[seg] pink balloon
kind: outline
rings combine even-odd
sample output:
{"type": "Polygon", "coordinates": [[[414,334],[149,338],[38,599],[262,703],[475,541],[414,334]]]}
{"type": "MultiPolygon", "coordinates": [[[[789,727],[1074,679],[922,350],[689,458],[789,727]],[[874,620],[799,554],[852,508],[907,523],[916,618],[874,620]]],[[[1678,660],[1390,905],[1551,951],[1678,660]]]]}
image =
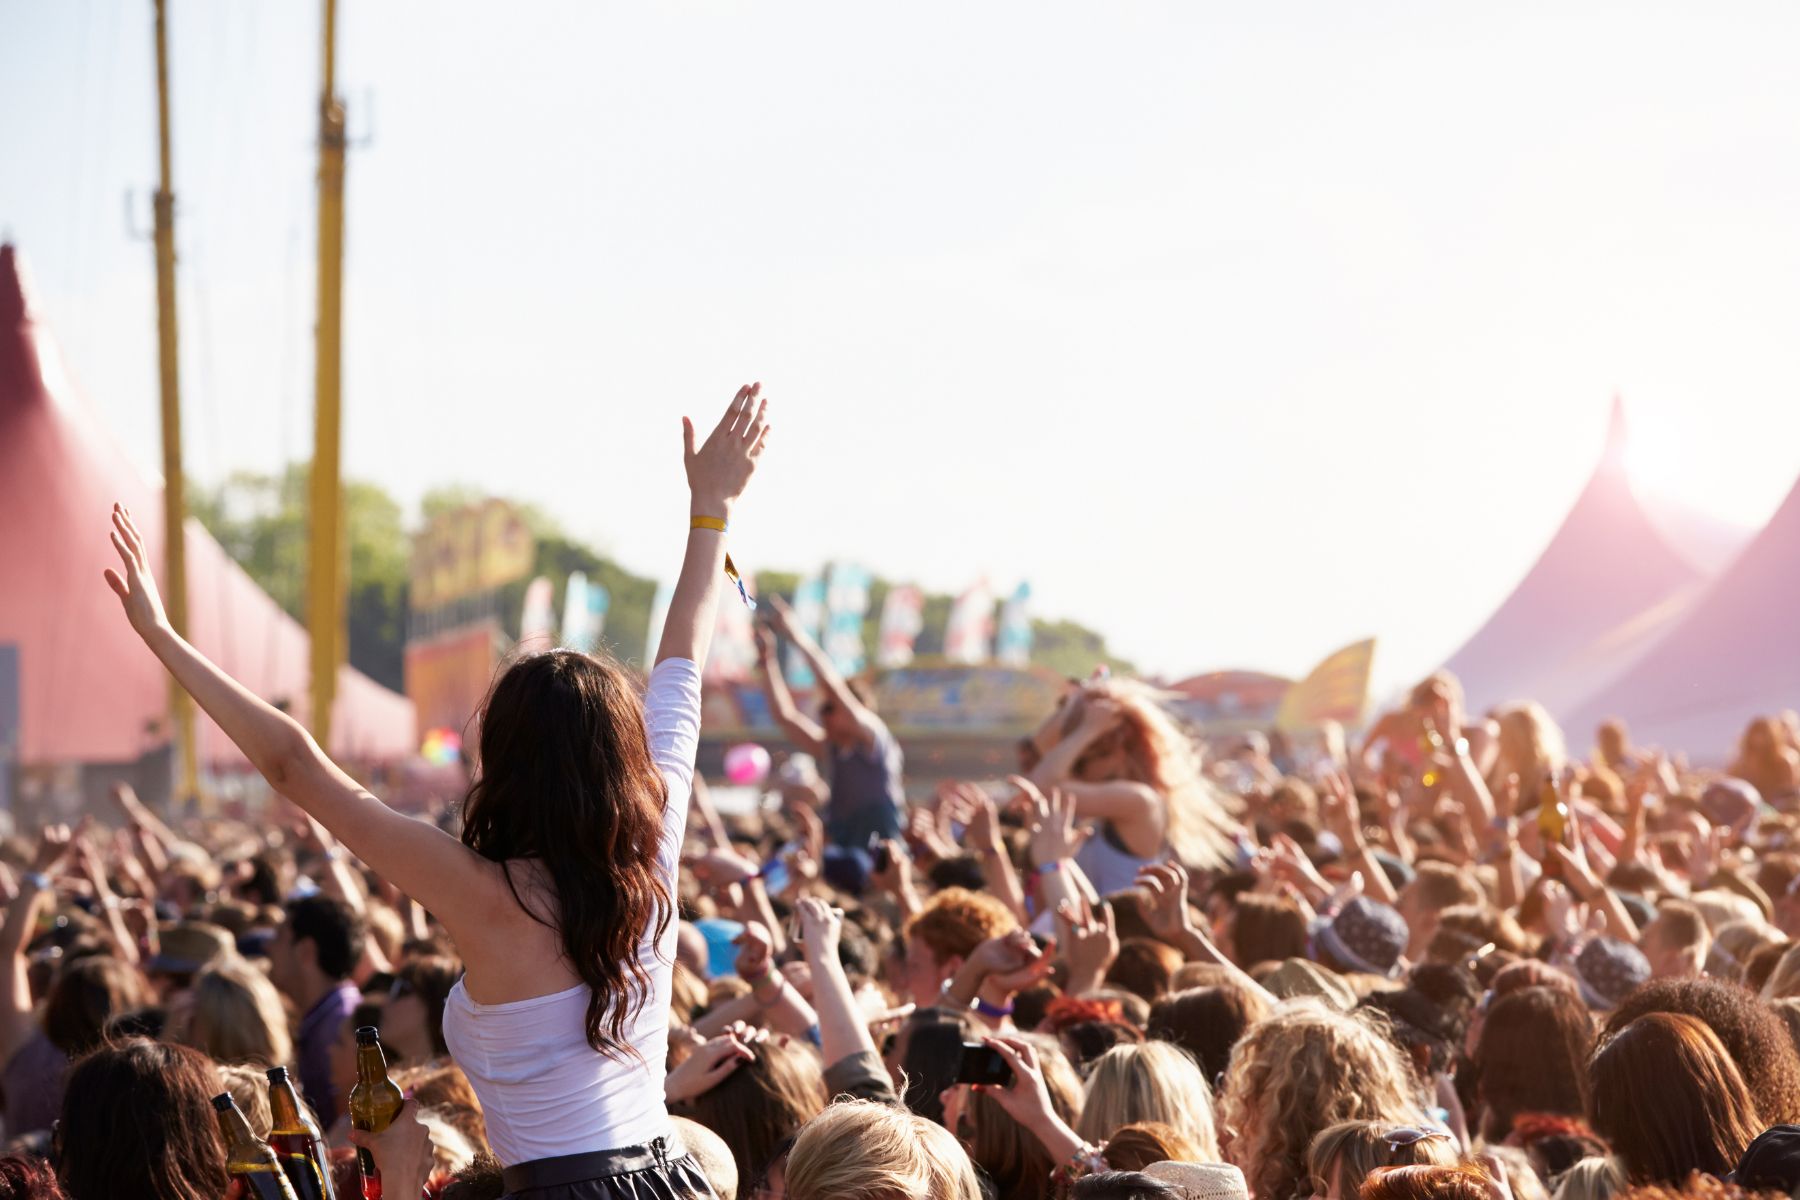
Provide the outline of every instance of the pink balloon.
{"type": "Polygon", "coordinates": [[[768,777],[771,761],[768,751],[759,744],[743,743],[728,748],[724,757],[724,768],[726,777],[731,784],[739,786],[753,786],[761,783],[768,777]]]}

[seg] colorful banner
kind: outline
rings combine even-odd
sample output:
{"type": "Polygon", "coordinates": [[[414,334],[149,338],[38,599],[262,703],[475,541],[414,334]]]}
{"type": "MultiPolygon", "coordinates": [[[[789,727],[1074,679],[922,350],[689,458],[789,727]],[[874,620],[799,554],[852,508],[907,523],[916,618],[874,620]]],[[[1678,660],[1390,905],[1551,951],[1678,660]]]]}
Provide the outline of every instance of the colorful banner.
{"type": "Polygon", "coordinates": [[[988,582],[982,579],[958,597],[949,615],[945,637],[945,657],[954,664],[978,664],[989,660],[994,629],[994,596],[988,582]]]}
{"type": "MultiPolygon", "coordinates": [[[[826,584],[824,579],[815,575],[804,579],[797,588],[791,604],[797,628],[809,637],[818,640],[825,612],[826,584]]],[[[783,672],[790,687],[797,690],[807,690],[814,686],[816,681],[810,665],[794,646],[788,646],[783,672]]]]}
{"type": "Polygon", "coordinates": [[[1362,724],[1366,709],[1376,641],[1369,639],[1348,646],[1330,655],[1287,692],[1276,715],[1276,727],[1285,731],[1294,731],[1315,727],[1329,720],[1352,727],[1362,724]]]}
{"type": "Polygon", "coordinates": [[[592,653],[598,649],[610,598],[607,589],[596,582],[590,582],[582,571],[572,571],[566,585],[561,638],[561,646],[585,653],[592,653]]]}
{"type": "Polygon", "coordinates": [[[914,667],[885,672],[876,684],[877,704],[884,720],[897,734],[952,730],[980,731],[985,734],[1028,732],[1054,711],[1067,689],[1067,682],[1048,670],[988,666],[914,667]]]}
{"type": "Polygon", "coordinates": [[[829,569],[826,591],[826,611],[822,648],[839,673],[847,677],[860,673],[866,665],[866,650],[863,638],[863,626],[869,603],[870,573],[865,569],[848,563],[837,563],[829,569]]]}
{"type": "Polygon", "coordinates": [[[1029,664],[1033,640],[1033,636],[1029,606],[1031,591],[1029,583],[1021,581],[1002,609],[996,643],[995,658],[1002,664],[1022,668],[1029,664]]]}
{"type": "Polygon", "coordinates": [[[554,606],[554,587],[547,576],[538,576],[532,580],[526,589],[521,617],[520,634],[518,649],[520,653],[530,653],[552,648],[556,629],[554,606]]]}
{"type": "Polygon", "coordinates": [[[498,622],[491,620],[434,638],[410,643],[405,648],[404,667],[405,695],[415,705],[418,728],[453,730],[473,745],[478,735],[470,723],[479,710],[493,682],[503,638],[498,622]]]}
{"type": "Polygon", "coordinates": [[[899,585],[889,590],[884,601],[878,635],[877,662],[881,668],[897,668],[906,666],[912,662],[915,642],[922,629],[924,596],[919,588],[909,585],[899,585]]]}
{"type": "Polygon", "coordinates": [[[536,550],[535,541],[524,522],[510,505],[500,500],[491,500],[437,516],[414,538],[410,565],[409,606],[422,613],[518,580],[531,571],[536,550]]]}

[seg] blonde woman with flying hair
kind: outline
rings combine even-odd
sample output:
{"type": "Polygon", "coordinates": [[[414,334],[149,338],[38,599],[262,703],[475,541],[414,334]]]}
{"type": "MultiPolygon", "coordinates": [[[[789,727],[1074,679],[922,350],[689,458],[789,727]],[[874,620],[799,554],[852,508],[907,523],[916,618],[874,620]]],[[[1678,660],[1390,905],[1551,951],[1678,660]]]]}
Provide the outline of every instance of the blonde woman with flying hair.
{"type": "Polygon", "coordinates": [[[1088,1078],[1087,1093],[1075,1131],[1089,1143],[1106,1142],[1121,1127],[1150,1120],[1171,1126],[1201,1148],[1201,1161],[1218,1161],[1219,1151],[1211,1094],[1204,1077],[1192,1058],[1171,1043],[1153,1042],[1115,1046],[1097,1059],[1088,1078]]]}
{"type": "Polygon", "coordinates": [[[1248,1032],[1234,1049],[1221,1090],[1218,1115],[1226,1160],[1242,1168],[1255,1200],[1285,1200],[1309,1190],[1308,1150],[1314,1139],[1327,1127],[1352,1119],[1415,1127],[1423,1121],[1422,1109],[1401,1052],[1369,1020],[1335,1012],[1311,1000],[1291,1002],[1248,1032]]]}
{"type": "Polygon", "coordinates": [[[974,1166],[958,1140],[940,1125],[900,1109],[868,1101],[845,1101],[831,1106],[800,1129],[785,1164],[785,1194],[788,1200],[982,1200],[974,1166]]]}
{"type": "Polygon", "coordinates": [[[231,957],[206,968],[195,977],[192,987],[176,1004],[171,1016],[171,1040],[198,1049],[222,1064],[242,1063],[263,1067],[286,1065],[294,1061],[287,1017],[279,992],[263,972],[241,958],[231,957]]]}
{"type": "Polygon", "coordinates": [[[1497,757],[1488,775],[1489,786],[1498,797],[1509,775],[1517,775],[1522,796],[1534,806],[1545,778],[1559,776],[1568,759],[1564,734],[1543,707],[1534,701],[1505,707],[1496,714],[1499,729],[1497,757]]]}
{"type": "Polygon", "coordinates": [[[1031,781],[1045,792],[1059,788],[1074,800],[1076,817],[1094,827],[1074,859],[1101,895],[1130,890],[1140,869],[1174,857],[1192,868],[1219,868],[1234,860],[1233,822],[1224,798],[1202,776],[1196,750],[1144,685],[1103,679],[1076,687],[1033,735],[1025,752],[1031,781]]]}

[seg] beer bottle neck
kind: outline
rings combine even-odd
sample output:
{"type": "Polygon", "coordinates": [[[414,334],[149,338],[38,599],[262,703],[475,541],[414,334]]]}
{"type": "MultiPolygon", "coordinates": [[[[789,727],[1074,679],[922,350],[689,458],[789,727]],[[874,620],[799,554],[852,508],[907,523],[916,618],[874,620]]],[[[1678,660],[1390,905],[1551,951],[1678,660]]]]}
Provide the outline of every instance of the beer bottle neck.
{"type": "Polygon", "coordinates": [[[277,1131],[288,1132],[299,1130],[301,1126],[297,1096],[290,1081],[271,1085],[269,1091],[272,1128],[277,1131]]]}
{"type": "Polygon", "coordinates": [[[254,1145],[258,1142],[243,1113],[233,1105],[232,1107],[218,1110],[218,1116],[223,1133],[229,1146],[236,1147],[248,1144],[254,1145]]]}
{"type": "Polygon", "coordinates": [[[357,1049],[357,1070],[359,1082],[373,1085],[388,1079],[384,1055],[381,1046],[377,1044],[358,1044],[357,1049]]]}

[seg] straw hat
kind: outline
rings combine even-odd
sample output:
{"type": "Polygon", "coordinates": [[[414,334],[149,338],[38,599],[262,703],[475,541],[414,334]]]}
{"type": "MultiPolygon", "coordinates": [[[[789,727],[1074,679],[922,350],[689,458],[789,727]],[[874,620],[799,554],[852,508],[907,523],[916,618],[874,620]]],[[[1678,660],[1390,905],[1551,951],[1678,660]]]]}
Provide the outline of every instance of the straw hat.
{"type": "Polygon", "coordinates": [[[1250,1200],[1244,1175],[1238,1167],[1229,1164],[1164,1161],[1151,1164],[1144,1168],[1144,1173],[1158,1180],[1181,1188],[1189,1200],[1250,1200]]]}

